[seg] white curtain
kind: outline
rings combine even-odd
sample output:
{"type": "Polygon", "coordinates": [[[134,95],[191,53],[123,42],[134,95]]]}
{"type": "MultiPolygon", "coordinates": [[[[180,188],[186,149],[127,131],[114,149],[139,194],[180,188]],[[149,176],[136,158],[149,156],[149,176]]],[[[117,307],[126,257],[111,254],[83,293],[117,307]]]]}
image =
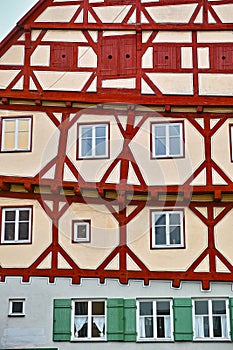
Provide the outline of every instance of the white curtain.
{"type": "Polygon", "coordinates": [[[146,336],[146,328],[145,321],[145,317],[140,317],[139,324],[140,331],[139,329],[140,334],[140,338],[145,338],[146,336]]]}
{"type": "Polygon", "coordinates": [[[171,338],[171,327],[170,316],[165,316],[164,318],[165,334],[165,338],[171,338]]]}
{"type": "Polygon", "coordinates": [[[200,338],[204,338],[204,318],[201,316],[195,316],[195,327],[196,337],[200,338]]]}
{"type": "Polygon", "coordinates": [[[81,330],[85,323],[87,323],[88,318],[85,316],[86,317],[80,316],[75,316],[74,319],[74,321],[76,329],[75,336],[78,337],[78,332],[81,330]]]}
{"type": "Polygon", "coordinates": [[[222,336],[224,337],[228,337],[227,330],[227,320],[226,316],[221,316],[221,320],[222,332],[222,336]]]}
{"type": "Polygon", "coordinates": [[[104,336],[103,332],[105,324],[105,320],[104,317],[93,317],[93,321],[97,327],[100,332],[100,337],[103,337],[104,336]]]}

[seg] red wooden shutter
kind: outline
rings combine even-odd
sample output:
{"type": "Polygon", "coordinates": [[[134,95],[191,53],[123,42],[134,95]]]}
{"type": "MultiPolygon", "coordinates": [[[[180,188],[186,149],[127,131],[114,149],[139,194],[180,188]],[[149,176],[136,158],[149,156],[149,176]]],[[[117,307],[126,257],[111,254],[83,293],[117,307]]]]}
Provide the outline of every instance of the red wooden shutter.
{"type": "Polygon", "coordinates": [[[222,70],[233,69],[233,46],[223,46],[215,45],[213,48],[213,68],[216,69],[222,70]]]}
{"type": "Polygon", "coordinates": [[[100,63],[101,67],[101,71],[102,75],[116,75],[117,73],[117,43],[114,37],[105,37],[102,39],[101,52],[101,59],[100,63]]]}
{"type": "Polygon", "coordinates": [[[178,67],[178,52],[176,47],[162,46],[156,46],[154,50],[154,68],[161,69],[177,69],[178,67]]]}
{"type": "Polygon", "coordinates": [[[51,66],[55,68],[72,68],[74,64],[74,50],[73,45],[69,45],[55,44],[51,52],[51,66]]]}
{"type": "Polygon", "coordinates": [[[123,37],[118,39],[119,59],[118,71],[119,75],[127,75],[136,74],[136,53],[137,55],[136,46],[136,36],[129,36],[127,37],[123,37]]]}

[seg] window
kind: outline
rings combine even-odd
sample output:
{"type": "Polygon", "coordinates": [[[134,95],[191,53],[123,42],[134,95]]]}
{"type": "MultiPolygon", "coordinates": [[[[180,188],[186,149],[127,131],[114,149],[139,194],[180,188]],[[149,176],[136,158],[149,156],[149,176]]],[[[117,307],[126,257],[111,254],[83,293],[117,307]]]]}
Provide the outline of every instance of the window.
{"type": "Polygon", "coordinates": [[[164,70],[162,69],[170,70],[177,69],[178,67],[178,63],[180,60],[180,48],[174,46],[162,45],[163,46],[156,45],[154,49],[154,67],[159,70],[164,70]]]}
{"type": "Polygon", "coordinates": [[[138,340],[172,340],[172,336],[173,332],[171,318],[172,315],[171,302],[170,300],[163,300],[151,301],[139,301],[139,312],[138,335],[138,340]]]}
{"type": "Polygon", "coordinates": [[[183,157],[183,123],[157,123],[152,125],[152,158],[162,158],[179,157],[183,157]]]}
{"type": "Polygon", "coordinates": [[[78,301],[74,301],[74,340],[105,340],[106,334],[105,326],[106,322],[105,317],[105,301],[101,300],[83,300],[78,301]]]}
{"type": "Polygon", "coordinates": [[[195,300],[194,303],[194,323],[195,327],[194,334],[194,338],[198,340],[212,339],[216,340],[217,339],[230,339],[229,332],[229,322],[228,305],[228,301],[224,299],[217,299],[215,300],[195,300]]]}
{"type": "Polygon", "coordinates": [[[183,230],[183,211],[164,211],[160,212],[154,211],[152,214],[152,248],[177,247],[184,247],[183,230]]]}
{"type": "Polygon", "coordinates": [[[107,124],[97,124],[95,125],[79,125],[79,141],[78,139],[79,147],[79,158],[104,158],[108,157],[108,129],[109,129],[107,124]]]}
{"type": "Polygon", "coordinates": [[[82,220],[84,221],[79,220],[77,221],[73,221],[73,242],[90,242],[90,220],[82,220]]]}
{"type": "Polygon", "coordinates": [[[32,208],[2,208],[2,224],[1,243],[30,243],[31,239],[31,218],[32,208]]]}
{"type": "Polygon", "coordinates": [[[74,48],[72,44],[65,44],[55,43],[51,51],[51,65],[52,67],[57,69],[59,68],[68,69],[73,67],[74,65],[74,48]]]}
{"type": "Polygon", "coordinates": [[[25,300],[23,299],[10,299],[9,302],[9,316],[24,316],[25,314],[25,300]]]}
{"type": "Polygon", "coordinates": [[[2,152],[23,151],[31,151],[31,126],[32,122],[31,117],[26,118],[2,118],[2,133],[1,150],[2,152]]]}

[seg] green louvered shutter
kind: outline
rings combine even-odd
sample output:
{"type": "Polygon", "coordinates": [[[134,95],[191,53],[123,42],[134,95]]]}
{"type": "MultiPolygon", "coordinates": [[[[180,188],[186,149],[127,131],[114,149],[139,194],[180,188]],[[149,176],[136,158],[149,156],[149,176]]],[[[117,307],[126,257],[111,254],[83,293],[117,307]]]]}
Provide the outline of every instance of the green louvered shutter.
{"type": "Polygon", "coordinates": [[[229,298],[229,302],[230,314],[230,333],[231,339],[233,342],[233,298],[229,298]]]}
{"type": "Polygon", "coordinates": [[[112,341],[123,341],[124,339],[124,299],[118,298],[114,298],[116,299],[108,299],[107,302],[107,340],[112,341]]]}
{"type": "Polygon", "coordinates": [[[56,341],[70,341],[71,333],[71,300],[69,299],[55,299],[54,302],[54,312],[53,317],[54,315],[53,324],[53,340],[56,341]]]}
{"type": "Polygon", "coordinates": [[[125,299],[124,302],[124,341],[130,341],[135,342],[136,340],[136,300],[134,299],[125,299]]]}
{"type": "Polygon", "coordinates": [[[192,300],[187,298],[175,298],[173,302],[174,310],[174,337],[175,341],[192,341],[193,339],[193,335],[192,314],[192,300]]]}

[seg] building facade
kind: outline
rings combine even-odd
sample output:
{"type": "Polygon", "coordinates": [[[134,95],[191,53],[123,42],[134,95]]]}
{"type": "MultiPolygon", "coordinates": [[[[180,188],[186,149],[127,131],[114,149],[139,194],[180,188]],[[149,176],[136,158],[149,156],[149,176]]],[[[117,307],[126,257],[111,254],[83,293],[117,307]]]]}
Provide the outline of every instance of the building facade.
{"type": "Polygon", "coordinates": [[[0,297],[2,304],[0,319],[0,349],[90,350],[114,349],[141,350],[152,349],[207,349],[232,348],[233,334],[233,241],[232,236],[233,202],[233,4],[230,0],[39,0],[2,42],[0,48],[0,199],[1,234],[0,255],[0,297]]]}

